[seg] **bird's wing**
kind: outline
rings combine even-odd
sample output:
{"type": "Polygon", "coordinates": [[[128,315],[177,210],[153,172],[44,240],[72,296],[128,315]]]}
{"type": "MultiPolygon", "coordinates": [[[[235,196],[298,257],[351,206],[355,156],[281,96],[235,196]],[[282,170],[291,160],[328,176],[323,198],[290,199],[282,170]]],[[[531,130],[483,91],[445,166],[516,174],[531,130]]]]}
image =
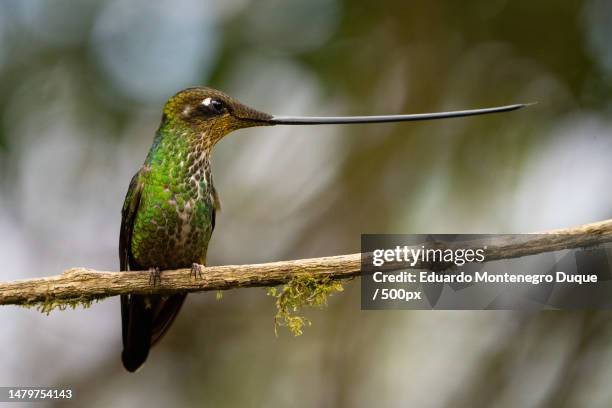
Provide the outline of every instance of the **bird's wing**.
{"type": "MultiPolygon", "coordinates": [[[[130,183],[128,191],[125,198],[122,212],[119,245],[120,271],[128,271],[130,267],[131,242],[134,222],[139,205],[143,186],[142,176],[143,168],[141,168],[133,177],[130,183]]],[[[127,344],[127,336],[128,332],[130,300],[128,295],[121,295],[122,328],[123,344],[127,344]]]]}
{"type": "Polygon", "coordinates": [[[213,205],[211,219],[211,223],[212,227],[211,230],[211,235],[213,231],[214,231],[216,219],[216,212],[221,210],[221,205],[218,193],[217,192],[213,185],[211,185],[212,189],[212,197],[213,205]]]}
{"type": "Polygon", "coordinates": [[[120,270],[125,271],[129,270],[131,243],[133,227],[140,201],[143,185],[142,174],[144,168],[141,168],[133,177],[130,183],[128,191],[125,198],[122,212],[119,245],[120,270]]]}

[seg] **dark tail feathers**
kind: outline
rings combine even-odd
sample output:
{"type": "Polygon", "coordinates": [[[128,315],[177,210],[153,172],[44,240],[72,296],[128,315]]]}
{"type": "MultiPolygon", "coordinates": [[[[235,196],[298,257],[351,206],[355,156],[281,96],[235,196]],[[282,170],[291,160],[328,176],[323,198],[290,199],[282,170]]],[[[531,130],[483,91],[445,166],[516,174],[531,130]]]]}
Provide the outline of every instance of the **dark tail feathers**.
{"type": "Polygon", "coordinates": [[[159,341],[171,325],[179,311],[186,297],[186,294],[179,294],[166,297],[157,296],[121,295],[123,344],[122,361],[125,368],[130,372],[134,372],[146,361],[150,348],[159,341]]]}
{"type": "Polygon", "coordinates": [[[121,297],[123,325],[123,344],[122,361],[124,366],[128,371],[133,372],[137,370],[145,361],[148,355],[151,343],[152,330],[153,326],[153,309],[150,300],[146,299],[146,296],[134,295],[125,295],[121,297]]]}

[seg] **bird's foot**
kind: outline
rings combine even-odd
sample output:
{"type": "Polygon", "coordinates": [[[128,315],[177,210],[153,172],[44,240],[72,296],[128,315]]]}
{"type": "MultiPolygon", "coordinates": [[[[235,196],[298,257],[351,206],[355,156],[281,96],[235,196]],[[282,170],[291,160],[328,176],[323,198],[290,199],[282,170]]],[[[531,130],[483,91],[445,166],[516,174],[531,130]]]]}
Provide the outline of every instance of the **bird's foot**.
{"type": "Polygon", "coordinates": [[[202,275],[203,266],[202,265],[197,263],[193,263],[191,268],[191,272],[190,276],[196,279],[204,277],[202,275]]]}
{"type": "Polygon", "coordinates": [[[157,267],[152,267],[150,268],[149,269],[149,275],[150,273],[149,280],[149,284],[153,286],[155,286],[160,283],[161,283],[161,276],[160,269],[157,267]]]}

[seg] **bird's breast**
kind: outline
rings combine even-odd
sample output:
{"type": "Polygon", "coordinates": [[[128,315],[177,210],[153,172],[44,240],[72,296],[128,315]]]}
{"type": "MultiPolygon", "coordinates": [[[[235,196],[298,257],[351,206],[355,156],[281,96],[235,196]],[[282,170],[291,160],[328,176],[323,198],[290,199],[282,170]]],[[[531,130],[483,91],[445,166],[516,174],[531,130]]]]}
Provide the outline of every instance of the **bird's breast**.
{"type": "Polygon", "coordinates": [[[214,204],[212,185],[204,178],[195,174],[191,174],[180,182],[170,185],[163,183],[150,182],[145,184],[134,226],[131,247],[133,257],[137,264],[143,268],[156,267],[163,269],[189,267],[193,262],[201,263],[205,262],[207,248],[212,232],[214,204]]]}

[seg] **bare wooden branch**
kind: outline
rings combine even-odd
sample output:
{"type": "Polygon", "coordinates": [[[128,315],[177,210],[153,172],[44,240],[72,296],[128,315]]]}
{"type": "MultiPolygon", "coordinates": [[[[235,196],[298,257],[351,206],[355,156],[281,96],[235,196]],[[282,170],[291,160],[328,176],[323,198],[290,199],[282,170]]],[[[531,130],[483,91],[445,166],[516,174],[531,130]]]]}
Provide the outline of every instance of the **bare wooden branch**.
{"type": "MultiPolygon", "coordinates": [[[[360,274],[361,254],[355,254],[247,265],[233,265],[205,267],[201,277],[193,277],[190,269],[167,270],[161,272],[161,282],[154,286],[150,283],[150,275],[148,271],[130,272],[113,272],[99,271],[83,268],[72,268],[57,276],[0,283],[0,305],[16,304],[25,305],[41,302],[84,301],[123,294],[162,294],[230,289],[244,287],[260,287],[273,286],[286,283],[296,276],[306,274],[337,279],[348,279],[360,274]]],[[[589,247],[612,241],[612,219],[600,222],[582,225],[570,228],[518,236],[511,239],[502,237],[488,244],[486,254],[486,261],[514,258],[565,249],[589,247]]],[[[416,263],[413,269],[420,269],[428,265],[416,263]]],[[[464,244],[462,248],[479,247],[464,244]]]]}

